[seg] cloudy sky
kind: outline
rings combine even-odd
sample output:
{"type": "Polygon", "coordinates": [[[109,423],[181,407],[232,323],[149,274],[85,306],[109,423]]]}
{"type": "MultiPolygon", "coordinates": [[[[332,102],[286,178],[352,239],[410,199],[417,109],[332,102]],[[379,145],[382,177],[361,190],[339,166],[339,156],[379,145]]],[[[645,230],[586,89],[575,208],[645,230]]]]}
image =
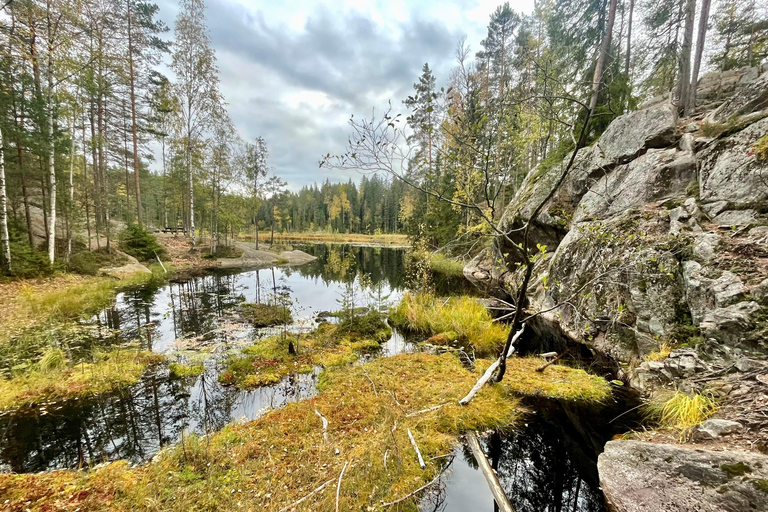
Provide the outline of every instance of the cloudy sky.
{"type": "MultiPolygon", "coordinates": [[[[265,137],[270,149],[270,163],[293,189],[329,178],[333,181],[359,180],[360,175],[318,168],[317,162],[324,153],[342,153],[349,133],[347,122],[350,115],[365,116],[375,107],[379,110],[390,100],[397,105],[410,94],[424,62],[428,62],[436,74],[439,85],[443,85],[455,63],[455,48],[464,35],[473,52],[479,48],[479,42],[485,35],[489,16],[501,0],[290,0],[284,1],[206,0],[208,26],[220,69],[221,89],[229,105],[229,113],[243,138],[265,137]]],[[[172,28],[178,9],[178,0],[159,0],[160,17],[172,28]]],[[[518,0],[509,3],[517,12],[531,12],[534,0],[518,0]]]]}

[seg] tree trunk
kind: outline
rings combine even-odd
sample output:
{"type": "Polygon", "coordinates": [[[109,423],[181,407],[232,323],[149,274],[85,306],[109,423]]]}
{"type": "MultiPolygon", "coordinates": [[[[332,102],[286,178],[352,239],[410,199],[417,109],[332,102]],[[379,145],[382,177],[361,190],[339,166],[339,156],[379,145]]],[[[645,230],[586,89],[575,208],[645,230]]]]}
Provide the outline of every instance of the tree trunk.
{"type": "Polygon", "coordinates": [[[603,77],[604,70],[610,48],[612,34],[615,18],[617,4],[617,0],[610,0],[608,21],[599,52],[593,77],[592,90],[592,94],[589,105],[589,112],[593,113],[597,103],[603,77]]]}
{"type": "Polygon", "coordinates": [[[53,29],[50,8],[50,0],[47,4],[48,41],[47,70],[47,79],[48,83],[47,98],[47,135],[49,190],[49,217],[47,237],[49,262],[53,265],[55,258],[56,211],[56,186],[55,163],[54,132],[53,103],[53,91],[54,87],[53,70],[53,29]]]}
{"type": "Polygon", "coordinates": [[[69,181],[69,203],[67,211],[67,242],[66,261],[69,262],[72,250],[72,219],[71,219],[74,209],[74,182],[73,175],[74,171],[75,145],[75,129],[74,114],[73,116],[71,131],[71,147],[70,158],[69,181]]]}
{"type": "Polygon", "coordinates": [[[4,155],[4,144],[2,130],[0,125],[0,246],[2,253],[2,272],[9,275],[11,271],[11,258],[9,238],[7,223],[7,204],[4,155]]]}
{"type": "Polygon", "coordinates": [[[699,72],[703,53],[709,16],[710,4],[710,0],[702,0],[701,10],[699,22],[696,50],[692,75],[691,76],[690,90],[685,108],[685,116],[689,116],[693,113],[695,106],[699,72]]]}
{"type": "Polygon", "coordinates": [[[688,99],[690,90],[691,74],[691,52],[694,24],[696,0],[686,0],[684,16],[684,28],[679,61],[679,73],[677,91],[678,108],[683,112],[688,104],[688,99]]]}
{"type": "Polygon", "coordinates": [[[135,188],[137,215],[137,222],[140,226],[142,222],[141,214],[142,212],[139,171],[139,159],[138,148],[137,125],[135,90],[135,76],[133,54],[133,40],[132,27],[131,0],[127,0],[128,13],[127,17],[128,37],[128,52],[131,108],[132,130],[133,154],[133,161],[135,188]]]}
{"type": "Polygon", "coordinates": [[[187,145],[187,166],[189,186],[189,227],[193,252],[196,248],[195,231],[194,208],[194,197],[193,180],[191,160],[192,160],[191,153],[191,138],[189,134],[191,130],[188,132],[187,145]]]}
{"type": "Polygon", "coordinates": [[[630,3],[628,19],[627,44],[627,47],[625,59],[625,66],[624,71],[629,83],[629,79],[631,56],[631,41],[632,27],[633,15],[635,0],[630,0],[630,3]]]}
{"type": "MultiPolygon", "coordinates": [[[[94,203],[94,212],[96,239],[97,250],[100,250],[101,244],[100,245],[101,210],[100,187],[100,182],[97,161],[97,140],[96,136],[94,104],[92,100],[89,118],[90,122],[92,163],[93,179],[94,185],[92,194],[94,203]]],[[[84,159],[85,157],[85,148],[84,150],[84,159]]],[[[90,248],[90,239],[89,246],[90,248]]]]}

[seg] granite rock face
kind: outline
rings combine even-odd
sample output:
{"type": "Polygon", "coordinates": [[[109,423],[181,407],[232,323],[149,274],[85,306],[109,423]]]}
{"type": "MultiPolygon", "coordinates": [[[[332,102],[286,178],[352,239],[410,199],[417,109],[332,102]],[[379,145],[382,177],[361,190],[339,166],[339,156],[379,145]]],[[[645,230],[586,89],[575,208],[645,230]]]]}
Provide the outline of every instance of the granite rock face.
{"type": "Polygon", "coordinates": [[[726,452],[684,448],[668,445],[635,441],[616,440],[608,442],[598,461],[600,483],[610,508],[613,512],[643,512],[654,511],[677,512],[725,512],[768,511],[768,456],[747,452],[730,451],[726,452]]]}

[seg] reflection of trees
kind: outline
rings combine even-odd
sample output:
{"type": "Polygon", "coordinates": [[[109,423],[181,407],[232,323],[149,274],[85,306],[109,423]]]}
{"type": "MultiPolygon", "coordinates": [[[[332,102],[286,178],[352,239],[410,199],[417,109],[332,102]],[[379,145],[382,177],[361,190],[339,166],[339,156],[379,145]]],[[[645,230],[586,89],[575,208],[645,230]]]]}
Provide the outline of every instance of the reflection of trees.
{"type": "Polygon", "coordinates": [[[405,277],[404,250],[398,249],[354,246],[341,244],[307,244],[300,247],[304,251],[318,258],[307,264],[296,267],[295,271],[305,277],[319,278],[324,282],[339,281],[345,283],[353,282],[356,278],[362,275],[369,276],[371,284],[375,286],[381,283],[388,285],[393,289],[402,289],[405,285],[405,277]]]}
{"type": "MultiPolygon", "coordinates": [[[[485,442],[486,449],[493,466],[498,469],[499,479],[515,510],[558,512],[562,511],[595,512],[604,512],[603,497],[598,485],[596,455],[585,460],[583,452],[570,450],[568,435],[562,428],[542,421],[528,427],[524,433],[507,436],[491,435],[485,442]]],[[[465,457],[472,461],[471,455],[465,452],[465,457]]]]}

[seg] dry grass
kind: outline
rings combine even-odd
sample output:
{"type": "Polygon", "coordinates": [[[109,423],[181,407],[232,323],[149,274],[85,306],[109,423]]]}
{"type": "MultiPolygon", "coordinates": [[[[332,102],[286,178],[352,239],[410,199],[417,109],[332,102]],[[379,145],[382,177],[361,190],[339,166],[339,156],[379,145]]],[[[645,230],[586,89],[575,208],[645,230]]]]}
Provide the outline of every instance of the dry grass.
{"type": "MultiPolygon", "coordinates": [[[[549,366],[542,372],[535,371],[547,361],[538,357],[513,357],[507,360],[507,372],[504,379],[504,384],[515,394],[528,397],[537,397],[568,402],[579,402],[593,405],[603,403],[612,395],[610,385],[604,378],[588,373],[583,370],[559,364],[549,366]]],[[[484,371],[493,362],[489,360],[477,360],[476,365],[477,371],[484,371]]]]}
{"type": "Polygon", "coordinates": [[[363,366],[350,367],[324,375],[321,394],[314,399],[295,403],[250,423],[229,427],[207,439],[191,439],[167,451],[142,468],[132,469],[120,462],[86,473],[61,471],[30,475],[0,475],[0,494],[9,501],[4,505],[8,511],[119,510],[175,511],[230,510],[277,511],[303,497],[328,480],[334,481],[305,501],[298,510],[335,511],[336,482],[344,464],[348,463],[339,491],[339,510],[415,510],[418,498],[412,498],[395,507],[379,508],[380,503],[403,497],[432,480],[447,459],[437,457],[450,454],[461,431],[513,426],[522,413],[518,403],[503,386],[487,386],[467,408],[455,403],[474,383],[478,375],[465,369],[453,355],[414,354],[381,359],[363,366]],[[410,428],[428,465],[422,471],[406,434],[410,428]],[[328,441],[324,441],[318,410],[329,420],[328,441]],[[451,404],[433,411],[408,418],[407,414],[447,402],[451,404]]]}
{"type": "Polygon", "coordinates": [[[714,399],[710,395],[694,393],[690,396],[677,390],[674,394],[661,396],[649,402],[645,408],[646,416],[650,419],[658,422],[661,427],[683,431],[683,435],[688,430],[701,423],[716,412],[718,407],[714,399]]]}
{"type": "Polygon", "coordinates": [[[408,330],[431,335],[446,333],[455,333],[459,340],[470,344],[479,355],[495,355],[500,351],[506,339],[508,331],[507,326],[494,322],[486,308],[477,300],[466,296],[445,298],[440,298],[430,294],[416,294],[408,293],[403,298],[400,304],[390,311],[390,320],[395,326],[408,330]]]}
{"type": "Polygon", "coordinates": [[[442,254],[433,254],[429,259],[429,266],[432,271],[436,273],[452,277],[463,277],[464,262],[448,258],[442,254]]]}
{"type": "Polygon", "coordinates": [[[646,355],[644,359],[646,361],[659,361],[663,360],[667,358],[671,352],[672,346],[666,343],[662,343],[659,347],[659,351],[652,352],[646,355]]]}
{"type": "Polygon", "coordinates": [[[70,399],[110,392],[136,383],[148,366],[162,361],[162,356],[150,352],[131,349],[94,354],[93,362],[74,365],[66,359],[63,352],[58,349],[51,349],[45,353],[41,359],[23,374],[9,379],[0,380],[0,412],[40,403],[70,399]]]}
{"type": "Polygon", "coordinates": [[[243,388],[253,388],[276,383],[292,373],[312,373],[314,365],[329,368],[350,364],[356,361],[361,353],[379,350],[381,342],[389,336],[390,331],[383,322],[379,319],[380,329],[376,332],[368,332],[365,336],[353,331],[345,331],[342,325],[322,324],[310,334],[301,336],[291,334],[271,337],[256,341],[253,345],[244,349],[242,355],[231,357],[227,362],[227,368],[219,377],[220,382],[243,388]],[[294,348],[295,354],[290,353],[289,346],[294,348]]]}

